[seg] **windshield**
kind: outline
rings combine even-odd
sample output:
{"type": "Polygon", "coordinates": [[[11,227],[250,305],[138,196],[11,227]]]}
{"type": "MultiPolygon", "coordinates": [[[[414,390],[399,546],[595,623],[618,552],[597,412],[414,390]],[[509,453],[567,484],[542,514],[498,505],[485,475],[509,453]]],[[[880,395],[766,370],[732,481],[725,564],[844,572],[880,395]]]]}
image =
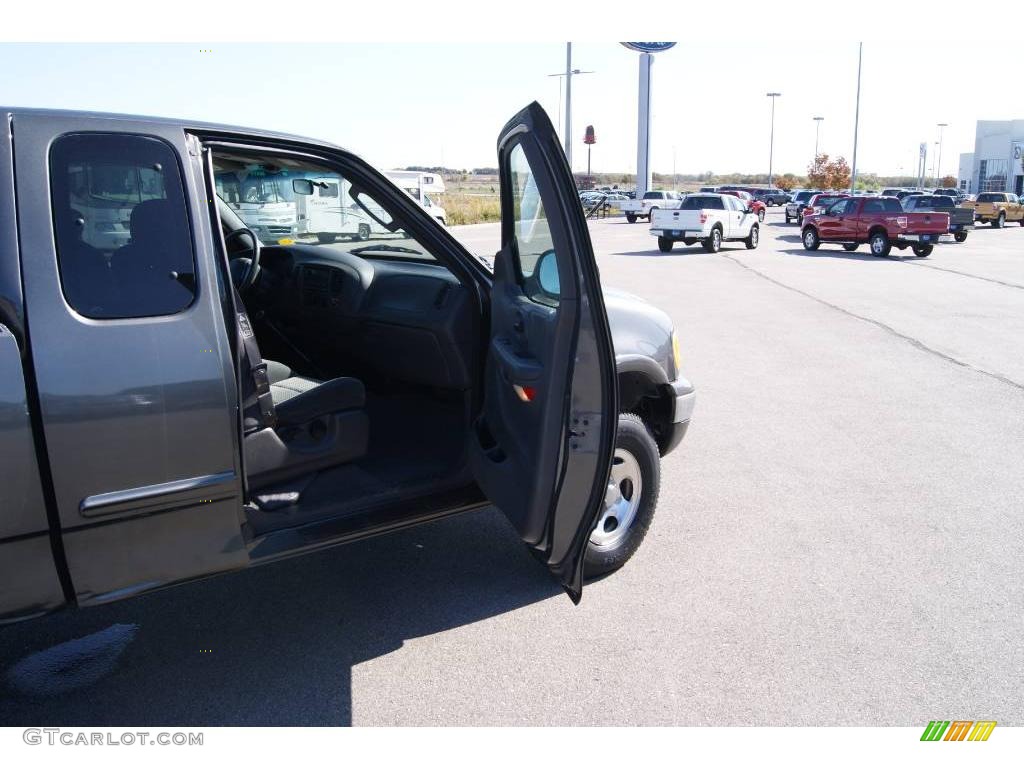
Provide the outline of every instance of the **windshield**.
{"type": "Polygon", "coordinates": [[[432,255],[409,234],[384,206],[335,169],[302,159],[252,155],[232,151],[214,154],[216,195],[246,226],[254,231],[263,243],[271,245],[314,245],[323,248],[325,252],[342,251],[368,258],[406,259],[434,261],[432,255]],[[296,192],[295,181],[311,182],[300,186],[296,192]]]}

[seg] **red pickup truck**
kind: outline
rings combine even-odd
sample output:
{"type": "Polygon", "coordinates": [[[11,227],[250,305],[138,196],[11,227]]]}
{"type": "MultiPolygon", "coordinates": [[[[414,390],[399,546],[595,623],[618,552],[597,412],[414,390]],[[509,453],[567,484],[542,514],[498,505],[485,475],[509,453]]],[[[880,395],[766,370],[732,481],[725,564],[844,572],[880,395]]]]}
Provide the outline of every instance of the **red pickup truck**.
{"type": "Polygon", "coordinates": [[[872,256],[886,257],[894,246],[902,250],[910,246],[916,256],[927,257],[941,236],[949,230],[949,214],[937,212],[906,213],[898,199],[889,197],[849,197],[836,202],[823,212],[804,216],[802,231],[802,242],[805,249],[814,251],[824,242],[841,243],[846,251],[853,251],[862,243],[868,243],[872,256]]]}

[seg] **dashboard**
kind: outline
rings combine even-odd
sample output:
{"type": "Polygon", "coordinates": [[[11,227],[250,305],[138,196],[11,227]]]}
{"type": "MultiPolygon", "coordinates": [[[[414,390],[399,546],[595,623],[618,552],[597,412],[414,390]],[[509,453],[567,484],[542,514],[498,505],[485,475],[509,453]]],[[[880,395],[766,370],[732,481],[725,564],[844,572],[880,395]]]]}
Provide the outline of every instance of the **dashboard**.
{"type": "Polygon", "coordinates": [[[417,384],[460,390],[471,389],[480,345],[480,320],[475,297],[443,265],[391,258],[363,258],[339,248],[296,244],[287,246],[267,246],[262,250],[260,275],[251,297],[277,329],[322,369],[334,375],[378,374],[417,384]]]}

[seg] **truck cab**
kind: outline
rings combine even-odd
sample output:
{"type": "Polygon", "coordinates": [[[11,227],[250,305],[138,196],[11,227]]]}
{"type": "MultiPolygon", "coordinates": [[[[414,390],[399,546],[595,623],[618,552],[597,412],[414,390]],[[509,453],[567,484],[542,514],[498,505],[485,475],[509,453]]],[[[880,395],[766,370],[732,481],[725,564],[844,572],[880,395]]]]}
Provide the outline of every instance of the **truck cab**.
{"type": "Polygon", "coordinates": [[[583,578],[619,568],[640,544],[656,503],[660,455],[676,447],[690,422],[695,392],[683,375],[671,321],[653,306],[602,292],[589,234],[555,130],[539,105],[530,104],[500,130],[497,147],[503,213],[502,246],[491,269],[467,251],[416,202],[378,171],[341,147],[285,134],[195,122],[59,111],[4,109],[9,130],[0,140],[0,562],[0,624],[67,607],[104,603],[169,585],[273,561],[494,504],[575,602],[581,597],[583,578]],[[334,184],[372,230],[328,243],[304,234],[264,241],[228,194],[231,179],[258,189],[269,178],[296,210],[334,184]],[[610,314],[624,331],[613,347],[610,314]],[[111,238],[109,220],[128,232],[111,238]]]}

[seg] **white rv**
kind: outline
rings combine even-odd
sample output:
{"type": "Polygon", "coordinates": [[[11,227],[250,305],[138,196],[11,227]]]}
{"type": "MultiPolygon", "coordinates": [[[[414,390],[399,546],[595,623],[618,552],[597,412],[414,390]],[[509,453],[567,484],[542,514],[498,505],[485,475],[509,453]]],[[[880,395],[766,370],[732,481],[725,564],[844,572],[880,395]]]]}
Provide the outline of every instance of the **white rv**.
{"type": "Polygon", "coordinates": [[[322,243],[334,242],[338,237],[347,237],[351,239],[368,240],[372,234],[383,234],[388,232],[363,211],[350,195],[351,185],[348,181],[335,176],[309,179],[312,183],[312,194],[295,196],[297,224],[296,235],[313,235],[322,243]]]}
{"type": "Polygon", "coordinates": [[[445,210],[431,196],[436,196],[445,193],[445,185],[443,179],[439,173],[400,170],[389,170],[384,172],[386,177],[407,193],[422,207],[444,226],[447,219],[445,210]]]}
{"type": "Polygon", "coordinates": [[[240,172],[221,172],[216,174],[216,192],[260,238],[267,242],[275,242],[279,239],[293,237],[296,232],[296,206],[290,178],[280,174],[248,171],[240,172]]]}

